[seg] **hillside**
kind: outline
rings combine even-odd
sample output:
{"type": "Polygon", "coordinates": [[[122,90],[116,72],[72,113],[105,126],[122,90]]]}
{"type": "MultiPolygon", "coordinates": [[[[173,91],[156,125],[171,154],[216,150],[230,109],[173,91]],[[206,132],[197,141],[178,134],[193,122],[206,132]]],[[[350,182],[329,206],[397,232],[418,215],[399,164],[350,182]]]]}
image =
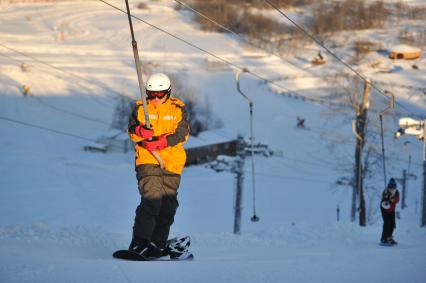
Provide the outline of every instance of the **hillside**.
{"type": "MultiPolygon", "coordinates": [[[[241,89],[254,100],[255,138],[275,151],[282,151],[282,156],[264,157],[256,155],[256,209],[260,222],[250,222],[252,211],[251,170],[247,159],[245,170],[242,229],[241,235],[232,235],[234,200],[234,176],[228,172],[218,173],[204,166],[192,166],[185,169],[179,191],[180,206],[172,230],[173,235],[191,235],[195,261],[178,263],[162,262],[133,263],[112,260],[111,251],[129,246],[135,208],[139,201],[134,170],[134,153],[92,153],[82,150],[85,146],[109,132],[119,93],[135,98],[139,96],[129,29],[126,15],[99,1],[68,1],[48,3],[0,3],[0,238],[0,282],[15,282],[177,282],[425,282],[426,229],[419,227],[422,174],[422,143],[412,138],[392,139],[398,117],[414,114],[424,117],[426,109],[425,97],[421,90],[426,84],[424,56],[415,62],[420,70],[412,69],[413,61],[393,61],[380,53],[372,52],[356,69],[374,79],[377,85],[395,92],[398,104],[391,116],[385,116],[385,145],[388,156],[388,176],[400,177],[411,155],[410,172],[418,178],[409,179],[406,209],[398,208],[400,214],[395,235],[400,244],[389,249],[378,246],[382,222],[377,206],[383,186],[382,171],[378,171],[369,183],[368,202],[369,224],[362,228],[350,221],[351,188],[335,184],[343,174],[351,174],[355,141],[351,127],[353,109],[337,110],[329,105],[338,101],[330,94],[337,88],[323,77],[348,71],[332,59],[326,64],[313,68],[309,62],[318,51],[312,42],[312,51],[286,57],[291,64],[262,51],[249,48],[230,35],[202,31],[190,20],[190,12],[174,10],[174,1],[148,1],[148,9],[131,9],[135,16],[182,39],[177,39],[136,19],[134,26],[143,65],[147,73],[159,71],[175,75],[185,85],[196,90],[199,100],[210,104],[214,115],[223,122],[225,127],[216,131],[226,139],[249,134],[249,111],[247,102],[236,92],[235,69],[181,40],[186,41],[232,63],[273,81],[278,85],[266,84],[254,76],[242,74],[241,89]],[[378,60],[392,72],[379,72],[369,64],[378,60]],[[306,118],[306,130],[296,129],[297,116],[306,118]],[[21,91],[24,84],[31,86],[30,94],[24,98],[21,91]],[[340,208],[340,222],[336,221],[336,208],[340,208]],[[289,97],[292,92],[309,99],[289,97]],[[28,64],[28,72],[21,71],[22,63],[28,64]]],[[[378,41],[382,39],[387,48],[397,42],[390,29],[349,34],[342,33],[342,43],[352,36],[368,37],[378,41]]],[[[386,104],[386,98],[373,92],[372,120],[378,122],[378,113],[386,104]]],[[[350,58],[351,47],[336,50],[341,57],[350,58]]],[[[124,1],[110,0],[112,5],[125,10],[124,1]]]]}

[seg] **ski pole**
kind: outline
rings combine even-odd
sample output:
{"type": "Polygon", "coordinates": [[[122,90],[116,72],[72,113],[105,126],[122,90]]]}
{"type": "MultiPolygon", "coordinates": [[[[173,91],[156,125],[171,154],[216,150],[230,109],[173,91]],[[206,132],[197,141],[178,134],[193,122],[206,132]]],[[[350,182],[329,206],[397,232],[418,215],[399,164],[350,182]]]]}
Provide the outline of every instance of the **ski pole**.
{"type": "MultiPolygon", "coordinates": [[[[143,105],[145,121],[145,126],[149,129],[151,129],[151,125],[149,120],[149,116],[147,108],[147,103],[146,101],[144,85],[142,76],[141,65],[139,57],[137,43],[135,39],[133,28],[128,0],[125,0],[127,11],[128,18],[131,34],[132,40],[131,44],[132,44],[133,51],[135,62],[136,70],[138,78],[139,88],[141,98],[143,105]]],[[[151,153],[157,161],[158,161],[161,168],[164,169],[164,164],[159,154],[155,151],[151,151],[151,153]]]]}

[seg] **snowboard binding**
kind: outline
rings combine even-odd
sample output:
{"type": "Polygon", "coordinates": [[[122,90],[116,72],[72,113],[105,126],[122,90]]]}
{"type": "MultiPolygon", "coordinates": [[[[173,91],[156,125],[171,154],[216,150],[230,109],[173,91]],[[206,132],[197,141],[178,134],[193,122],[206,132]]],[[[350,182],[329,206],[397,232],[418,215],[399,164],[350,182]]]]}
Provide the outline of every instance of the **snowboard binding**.
{"type": "Polygon", "coordinates": [[[191,242],[191,240],[189,236],[185,236],[181,237],[176,237],[168,240],[166,244],[166,246],[163,252],[163,255],[168,256],[166,255],[170,256],[170,259],[182,259],[193,256],[189,251],[189,247],[191,242]]]}

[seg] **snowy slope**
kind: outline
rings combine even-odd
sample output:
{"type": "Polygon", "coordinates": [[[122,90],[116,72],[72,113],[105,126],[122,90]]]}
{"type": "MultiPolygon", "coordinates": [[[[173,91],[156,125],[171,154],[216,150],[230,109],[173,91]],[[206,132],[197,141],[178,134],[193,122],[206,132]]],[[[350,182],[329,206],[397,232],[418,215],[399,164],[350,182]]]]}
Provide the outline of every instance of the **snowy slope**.
{"type": "MultiPolygon", "coordinates": [[[[419,178],[409,181],[408,208],[402,211],[395,234],[401,245],[388,249],[377,246],[381,230],[381,221],[377,212],[372,212],[372,225],[362,229],[349,221],[351,189],[334,186],[344,162],[341,156],[352,157],[354,142],[349,125],[343,116],[331,117],[326,107],[277,95],[253,77],[242,75],[241,87],[254,101],[256,139],[283,153],[283,157],[256,157],[257,214],[262,221],[251,223],[252,203],[250,168],[247,159],[241,236],[233,235],[234,178],[230,173],[217,173],[202,166],[187,168],[184,172],[179,195],[180,205],[172,231],[173,235],[190,234],[193,239],[192,250],[196,256],[195,262],[176,263],[160,262],[135,263],[112,260],[111,251],[128,246],[135,209],[139,200],[133,168],[133,154],[96,154],[84,152],[83,147],[108,131],[118,92],[138,97],[138,91],[126,15],[98,1],[74,1],[50,4],[0,4],[0,216],[0,282],[222,282],[424,282],[426,278],[426,230],[419,228],[419,203],[421,180],[421,144],[412,139],[410,145],[403,148],[402,142],[391,139],[394,126],[390,125],[386,135],[386,148],[391,152],[399,152],[399,158],[388,165],[389,175],[400,176],[410,153],[413,160],[411,171],[419,178]],[[296,116],[305,117],[309,130],[295,130],[296,116]],[[33,96],[24,98],[20,92],[22,84],[30,84],[33,96]],[[74,137],[24,125],[20,122],[74,135],[74,137]],[[19,67],[24,62],[30,65],[30,71],[24,74],[19,67]],[[344,138],[346,143],[334,146],[330,140],[344,138]],[[336,222],[336,209],[339,205],[341,222],[336,222]],[[58,39],[63,30],[65,41],[58,39]]],[[[248,103],[235,91],[234,71],[227,69],[211,72],[207,68],[207,55],[136,20],[134,26],[143,62],[150,71],[164,71],[178,75],[210,102],[214,112],[226,125],[225,139],[249,133],[248,103]]],[[[173,1],[154,1],[149,3],[150,10],[133,10],[135,15],[240,66],[244,66],[268,78],[294,78],[280,81],[286,88],[319,98],[326,98],[326,91],[314,91],[328,85],[316,76],[321,70],[302,70],[271,56],[256,58],[236,41],[224,35],[200,32],[190,21],[186,12],[179,13],[173,9],[173,1]]],[[[401,90],[398,101],[416,113],[425,113],[425,100],[401,90]]],[[[415,80],[420,87],[425,85],[426,77],[410,71],[408,65],[391,79],[403,85],[415,80]]],[[[377,175],[377,190],[372,198],[371,210],[376,210],[377,197],[382,189],[382,177],[377,175]]],[[[124,1],[110,1],[115,5],[124,9],[124,1]]],[[[384,80],[393,74],[378,74],[384,80]]]]}

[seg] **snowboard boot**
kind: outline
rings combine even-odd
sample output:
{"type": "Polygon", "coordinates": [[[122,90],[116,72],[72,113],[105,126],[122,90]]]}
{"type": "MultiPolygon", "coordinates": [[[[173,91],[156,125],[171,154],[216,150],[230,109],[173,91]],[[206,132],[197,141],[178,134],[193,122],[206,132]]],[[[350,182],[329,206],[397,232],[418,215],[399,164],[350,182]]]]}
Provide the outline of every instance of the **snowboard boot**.
{"type": "Polygon", "coordinates": [[[387,240],[388,243],[392,245],[396,245],[397,243],[398,242],[394,240],[393,237],[389,237],[387,240]]]}
{"type": "Polygon", "coordinates": [[[175,238],[168,240],[165,248],[163,251],[163,255],[168,255],[172,260],[175,259],[183,259],[192,254],[188,252],[188,251],[190,244],[190,237],[186,236],[186,237],[179,238],[175,238]]]}
{"type": "Polygon", "coordinates": [[[149,260],[155,259],[161,257],[163,254],[162,250],[160,249],[153,243],[148,240],[133,239],[130,245],[129,250],[139,254],[140,255],[149,260]]]}

